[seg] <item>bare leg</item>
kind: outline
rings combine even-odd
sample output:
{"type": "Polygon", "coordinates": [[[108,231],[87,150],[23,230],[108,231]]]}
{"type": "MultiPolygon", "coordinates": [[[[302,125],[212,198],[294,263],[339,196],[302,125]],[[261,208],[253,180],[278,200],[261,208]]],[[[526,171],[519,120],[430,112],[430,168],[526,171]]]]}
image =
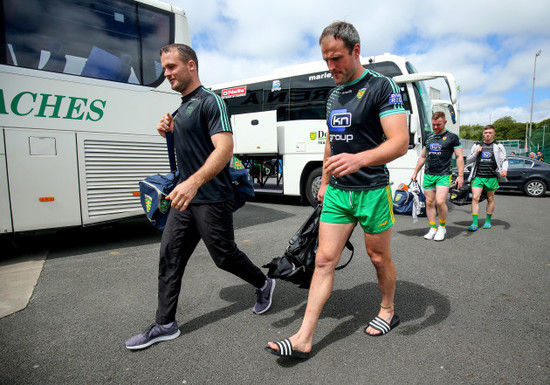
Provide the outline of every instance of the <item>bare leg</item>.
{"type": "Polygon", "coordinates": [[[479,214],[479,202],[483,189],[483,188],[476,187],[472,187],[472,206],[471,213],[474,214],[479,214]]]}
{"type": "MultiPolygon", "coordinates": [[[[436,191],[436,195],[435,199],[437,207],[437,211],[440,221],[447,221],[448,208],[446,202],[449,191],[449,187],[441,186],[437,186],[436,191]]],[[[434,220],[435,222],[435,215],[434,220]]]]}
{"type": "MultiPolygon", "coordinates": [[[[300,329],[296,334],[289,338],[295,351],[310,352],[312,348],[314,332],[322,310],[332,291],[334,279],[334,271],[339,261],[346,242],[355,226],[355,223],[345,224],[334,224],[321,222],[319,230],[319,245],[316,257],[315,268],[309,292],[305,314],[300,329]]],[[[272,341],[267,344],[274,350],[278,350],[278,348],[272,341]]]]}
{"type": "Polygon", "coordinates": [[[426,212],[427,218],[429,222],[435,222],[436,220],[436,190],[424,190],[424,194],[426,199],[426,212]]]}
{"type": "Polygon", "coordinates": [[[486,212],[493,214],[494,213],[495,205],[495,191],[487,191],[487,201],[486,212]]]}
{"type": "MultiPolygon", "coordinates": [[[[365,234],[365,240],[367,251],[376,270],[380,292],[382,297],[381,306],[378,316],[390,323],[394,313],[394,302],[396,282],[396,269],[391,257],[390,241],[391,239],[391,229],[378,234],[365,234]]],[[[369,326],[366,330],[367,333],[373,335],[380,334],[381,332],[369,326]]]]}

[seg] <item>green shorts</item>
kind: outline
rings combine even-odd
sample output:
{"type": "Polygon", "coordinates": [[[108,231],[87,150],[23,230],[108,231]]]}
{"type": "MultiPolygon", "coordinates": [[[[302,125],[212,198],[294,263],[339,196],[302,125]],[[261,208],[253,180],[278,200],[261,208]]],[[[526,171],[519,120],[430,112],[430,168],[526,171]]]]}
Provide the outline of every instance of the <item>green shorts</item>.
{"type": "Polygon", "coordinates": [[[359,222],[365,233],[372,234],[380,233],[390,228],[395,222],[393,211],[393,203],[389,186],[373,190],[347,191],[338,189],[329,185],[325,192],[320,220],[326,223],[354,223],[359,222]]]}
{"type": "Polygon", "coordinates": [[[424,177],[423,184],[422,188],[428,190],[432,190],[436,189],[436,186],[450,187],[452,178],[452,175],[433,175],[425,174],[424,177]]]}
{"type": "Polygon", "coordinates": [[[471,187],[483,188],[486,191],[494,191],[498,190],[500,186],[499,185],[497,177],[491,178],[474,177],[471,183],[471,187]]]}

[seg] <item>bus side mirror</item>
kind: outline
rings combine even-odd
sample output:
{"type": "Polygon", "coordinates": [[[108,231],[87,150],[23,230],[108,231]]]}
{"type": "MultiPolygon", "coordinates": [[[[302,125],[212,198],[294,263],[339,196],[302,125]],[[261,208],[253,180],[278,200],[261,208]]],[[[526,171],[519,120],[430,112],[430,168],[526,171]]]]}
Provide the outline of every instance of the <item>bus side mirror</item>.
{"type": "Polygon", "coordinates": [[[450,113],[451,119],[453,124],[456,124],[456,117],[454,108],[452,104],[449,104],[448,107],[450,113]]]}
{"type": "Polygon", "coordinates": [[[419,122],[417,118],[414,115],[407,111],[407,124],[409,129],[409,133],[413,135],[417,133],[418,132],[419,122]]]}

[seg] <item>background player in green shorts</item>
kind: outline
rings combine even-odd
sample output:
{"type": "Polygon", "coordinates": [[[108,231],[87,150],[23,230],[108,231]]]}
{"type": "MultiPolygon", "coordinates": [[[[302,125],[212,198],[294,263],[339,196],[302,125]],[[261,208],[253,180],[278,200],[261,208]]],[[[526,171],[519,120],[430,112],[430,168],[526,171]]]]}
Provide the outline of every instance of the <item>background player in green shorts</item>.
{"type": "Polygon", "coordinates": [[[444,112],[438,111],[432,115],[432,124],[433,132],[426,139],[421,153],[411,179],[416,181],[418,172],[425,164],[425,169],[423,185],[424,192],[426,199],[426,213],[429,223],[430,228],[424,239],[440,241],[444,240],[446,232],[446,223],[448,210],[446,202],[449,191],[451,180],[451,163],[453,152],[457,159],[458,176],[456,181],[458,189],[462,186],[464,173],[464,163],[462,147],[458,136],[446,130],[445,126],[446,122],[444,112]],[[439,215],[439,227],[436,223],[436,215],[439,215]]]}
{"type": "Polygon", "coordinates": [[[399,323],[399,318],[394,312],[396,273],[390,250],[391,228],[394,221],[388,173],[385,164],[407,153],[409,137],[400,89],[391,79],[365,69],[360,63],[360,38],[353,25],[343,22],[335,22],[324,29],[319,40],[323,57],[337,85],[330,93],[327,102],[327,123],[329,131],[325,149],[322,184],[317,198],[324,203],[319,232],[319,244],[305,314],[299,331],[289,338],[276,343],[270,342],[266,348],[272,354],[297,358],[307,358],[312,348],[314,332],[322,310],[331,293],[334,280],[334,271],[345,245],[357,222],[363,227],[367,252],[376,270],[381,297],[381,305],[378,314],[364,331],[371,336],[384,335],[399,323]]]}
{"type": "Polygon", "coordinates": [[[495,131],[495,127],[491,125],[484,126],[483,136],[484,141],[473,145],[467,159],[467,164],[473,164],[469,179],[471,181],[472,197],[472,213],[473,221],[467,230],[475,232],[478,228],[478,223],[479,201],[483,190],[487,191],[486,219],[483,228],[488,229],[492,228],[491,221],[495,206],[495,191],[499,188],[498,177],[506,178],[508,167],[506,151],[503,145],[494,141],[495,131]]]}

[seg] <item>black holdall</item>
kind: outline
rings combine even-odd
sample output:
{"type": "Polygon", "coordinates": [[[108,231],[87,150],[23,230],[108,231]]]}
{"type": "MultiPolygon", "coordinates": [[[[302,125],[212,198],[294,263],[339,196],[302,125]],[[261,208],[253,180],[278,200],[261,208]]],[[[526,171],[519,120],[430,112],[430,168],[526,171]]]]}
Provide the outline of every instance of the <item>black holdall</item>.
{"type": "MultiPolygon", "coordinates": [[[[449,191],[449,195],[448,200],[453,204],[458,206],[471,205],[472,201],[472,197],[471,182],[464,182],[460,189],[456,188],[456,181],[451,187],[449,191]]],[[[486,192],[487,191],[483,190],[479,200],[479,202],[486,200],[487,196],[486,192]]]]}
{"type": "MultiPolygon", "coordinates": [[[[315,266],[315,256],[318,245],[318,232],[322,205],[318,204],[312,213],[289,241],[287,248],[282,257],[277,257],[263,267],[268,269],[268,276],[271,278],[276,278],[292,282],[299,285],[300,288],[309,288],[315,266]]],[[[345,264],[337,267],[336,270],[344,269],[350,262],[354,253],[354,248],[349,239],[346,244],[346,248],[351,251],[351,255],[345,264]]]]}

